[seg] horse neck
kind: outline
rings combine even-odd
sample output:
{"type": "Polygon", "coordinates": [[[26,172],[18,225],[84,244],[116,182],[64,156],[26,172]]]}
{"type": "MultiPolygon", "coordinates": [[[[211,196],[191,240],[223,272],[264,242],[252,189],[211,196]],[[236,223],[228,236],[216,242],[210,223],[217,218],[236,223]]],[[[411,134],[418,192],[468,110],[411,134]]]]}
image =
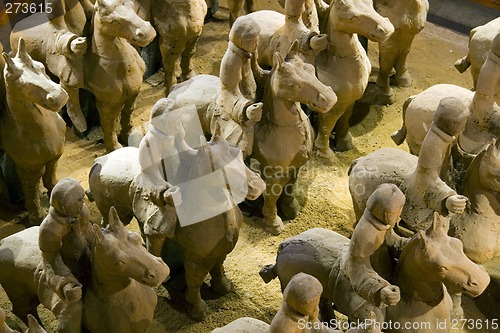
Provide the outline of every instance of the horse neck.
{"type": "Polygon", "coordinates": [[[14,87],[10,87],[6,84],[6,101],[7,107],[6,114],[11,118],[15,119],[19,118],[26,119],[27,117],[31,118],[34,114],[34,112],[42,112],[41,107],[34,103],[28,100],[24,97],[19,95],[20,88],[14,87]]]}
{"type": "Polygon", "coordinates": [[[328,50],[330,54],[342,58],[358,58],[363,57],[364,53],[361,52],[362,48],[356,34],[352,34],[344,32],[337,30],[330,24],[329,25],[328,37],[329,43],[328,50]]]}
{"type": "Polygon", "coordinates": [[[293,126],[298,124],[302,122],[301,115],[302,110],[299,103],[294,101],[288,100],[278,96],[272,87],[272,82],[273,78],[271,77],[268,88],[264,97],[264,111],[267,116],[267,118],[270,122],[280,126],[293,126]]]}
{"type": "Polygon", "coordinates": [[[398,273],[396,279],[396,283],[399,287],[402,295],[404,295],[411,300],[418,300],[430,305],[437,305],[443,300],[444,294],[444,290],[442,282],[428,279],[428,275],[419,268],[413,260],[410,259],[415,250],[415,244],[408,244],[405,251],[410,251],[410,253],[404,253],[401,257],[398,266],[398,273]]]}
{"type": "Polygon", "coordinates": [[[93,250],[91,261],[91,280],[89,288],[93,289],[97,295],[112,295],[124,290],[134,282],[131,278],[116,275],[110,273],[110,267],[99,267],[99,266],[94,259],[95,254],[95,250],[93,250]]]}
{"type": "MultiPolygon", "coordinates": [[[[479,171],[480,161],[474,160],[471,164],[464,178],[464,182],[465,184],[463,194],[469,198],[470,204],[467,214],[478,214],[486,217],[489,216],[496,219],[500,214],[500,204],[496,193],[485,187],[481,184],[479,171]]],[[[484,157],[484,153],[481,153],[481,156],[477,155],[476,159],[484,157]]]]}
{"type": "Polygon", "coordinates": [[[113,36],[105,33],[99,28],[102,24],[98,14],[95,14],[93,18],[92,48],[92,53],[97,55],[100,57],[105,59],[116,60],[123,58],[125,55],[124,47],[127,42],[124,38],[113,36]]]}

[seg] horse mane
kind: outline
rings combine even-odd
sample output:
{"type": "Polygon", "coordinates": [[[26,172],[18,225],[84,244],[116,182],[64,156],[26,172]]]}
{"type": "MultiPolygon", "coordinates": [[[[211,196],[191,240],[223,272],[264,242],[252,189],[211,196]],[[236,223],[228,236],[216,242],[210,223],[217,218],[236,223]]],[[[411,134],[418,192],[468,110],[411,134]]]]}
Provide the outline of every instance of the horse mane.
{"type": "Polygon", "coordinates": [[[394,275],[391,277],[395,280],[399,275],[401,271],[401,268],[406,259],[409,255],[409,253],[414,253],[415,249],[415,248],[418,244],[418,243],[421,238],[421,236],[419,232],[417,232],[411,237],[406,245],[405,245],[403,250],[397,261],[397,263],[394,275]]]}
{"type": "Polygon", "coordinates": [[[468,196],[472,186],[476,187],[478,183],[478,177],[479,167],[484,156],[486,154],[487,148],[482,151],[475,157],[473,159],[471,163],[467,169],[463,178],[462,185],[462,191],[464,195],[468,196]],[[471,183],[470,179],[474,179],[471,183]]]}

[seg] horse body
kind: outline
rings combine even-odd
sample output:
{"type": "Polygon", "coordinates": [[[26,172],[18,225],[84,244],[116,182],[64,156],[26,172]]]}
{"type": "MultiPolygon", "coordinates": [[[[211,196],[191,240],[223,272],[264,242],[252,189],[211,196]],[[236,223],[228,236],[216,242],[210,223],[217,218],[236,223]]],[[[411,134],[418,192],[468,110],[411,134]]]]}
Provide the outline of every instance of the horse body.
{"type": "Polygon", "coordinates": [[[351,321],[370,319],[370,312],[376,313],[378,323],[393,322],[392,329],[387,332],[450,332],[450,313],[453,307],[450,296],[444,286],[453,286],[474,297],[482,293],[489,282],[489,276],[483,268],[466,257],[461,248],[461,243],[458,239],[447,236],[447,225],[444,218],[438,216],[431,228],[414,236],[405,247],[400,257],[394,278],[394,283],[400,287],[402,297],[400,302],[394,306],[385,308],[378,308],[363,300],[353,289],[343,267],[349,246],[348,239],[332,231],[319,228],[311,229],[282,242],[279,247],[276,264],[267,266],[266,271],[271,274],[270,278],[279,277],[283,289],[297,272],[303,272],[317,277],[323,285],[324,289],[323,297],[334,303],[336,309],[348,316],[351,321]],[[407,328],[404,323],[430,323],[431,327],[418,326],[407,328]],[[443,330],[439,330],[434,324],[447,320],[448,326],[443,330]],[[397,322],[400,328],[393,324],[397,322]]]}
{"type": "Polygon", "coordinates": [[[97,1],[93,21],[93,30],[91,48],[84,56],[85,85],[96,97],[96,104],[104,134],[105,145],[108,152],[121,147],[118,141],[118,130],[121,122],[121,137],[125,140],[131,129],[130,118],[134,107],[135,101],[140,89],[145,68],[145,64],[138,53],[130,43],[140,46],[145,46],[155,37],[156,33],[151,25],[139,17],[135,12],[134,4],[127,0],[118,0],[114,2],[97,1]]]}
{"type": "Polygon", "coordinates": [[[179,57],[181,57],[180,65],[181,69],[181,81],[187,80],[195,75],[193,67],[191,63],[191,59],[195,52],[196,43],[201,35],[205,17],[207,12],[207,6],[205,0],[192,0],[188,1],[182,0],[152,0],[151,7],[152,22],[160,37],[160,49],[163,60],[163,66],[165,75],[164,84],[167,95],[171,86],[176,83],[175,76],[175,65],[179,57]]]}
{"type": "Polygon", "coordinates": [[[371,0],[355,1],[340,1],[336,0],[331,3],[326,27],[324,32],[328,35],[329,44],[326,50],[322,51],[316,58],[316,66],[319,79],[325,84],[331,86],[338,97],[338,101],[329,112],[320,116],[318,135],[315,145],[321,155],[329,159],[333,159],[333,153],[330,148],[329,143],[330,134],[335,126],[335,142],[338,149],[345,150],[352,148],[348,121],[355,102],[362,96],[367,85],[371,67],[370,62],[358,39],[356,34],[363,35],[376,42],[383,42],[394,32],[394,28],[388,19],[382,17],[375,11],[371,0]]]}
{"type": "Polygon", "coordinates": [[[388,18],[394,26],[395,30],[392,36],[385,41],[379,43],[380,56],[379,57],[379,74],[377,80],[377,85],[381,92],[380,100],[384,104],[392,104],[395,99],[394,94],[390,86],[390,77],[393,67],[396,72],[394,78],[397,85],[407,87],[411,86],[411,78],[406,65],[406,60],[409,53],[414,38],[424,27],[429,9],[429,5],[428,0],[396,1],[380,1],[374,0],[376,10],[381,15],[388,18]]]}
{"type": "MultiPolygon", "coordinates": [[[[157,299],[156,294],[152,287],[157,286],[168,277],[169,269],[161,259],[148,253],[142,245],[142,238],[137,234],[127,231],[118,219],[117,215],[110,216],[110,227],[102,230],[95,225],[94,230],[96,234],[91,249],[89,260],[91,264],[90,281],[86,286],[83,298],[84,315],[83,326],[93,332],[114,332],[135,333],[144,332],[152,322],[157,299]]],[[[32,227],[5,238],[0,243],[0,262],[3,268],[0,274],[0,283],[5,290],[13,305],[13,312],[22,320],[26,322],[26,313],[37,317],[36,306],[41,303],[51,310],[53,299],[42,296],[51,293],[50,287],[39,283],[35,277],[35,271],[43,259],[38,244],[39,227],[32,227]]]]}
{"type": "Polygon", "coordinates": [[[42,178],[44,186],[50,191],[57,181],[56,176],[57,161],[63,153],[66,127],[64,121],[57,113],[64,105],[68,99],[67,93],[57,84],[51,81],[45,73],[45,69],[41,63],[32,60],[26,51],[24,42],[21,38],[16,57],[12,58],[4,53],[6,64],[4,70],[4,79],[6,91],[6,109],[1,117],[0,132],[2,147],[13,160],[21,182],[27,208],[34,223],[39,223],[45,214],[40,205],[39,183],[42,178]]]}

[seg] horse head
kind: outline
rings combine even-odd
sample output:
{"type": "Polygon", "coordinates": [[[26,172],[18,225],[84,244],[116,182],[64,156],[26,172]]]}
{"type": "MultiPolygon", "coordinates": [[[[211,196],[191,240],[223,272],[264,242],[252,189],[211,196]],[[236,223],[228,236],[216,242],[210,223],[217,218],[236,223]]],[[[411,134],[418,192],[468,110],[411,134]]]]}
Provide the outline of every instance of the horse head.
{"type": "Polygon", "coordinates": [[[108,282],[112,284],[117,284],[119,278],[127,280],[130,278],[150,287],[156,287],[167,279],[169,275],[169,269],[162,259],[149,253],[143,245],[142,237],[137,233],[128,231],[119,219],[116,209],[111,207],[108,220],[109,223],[107,227],[102,229],[97,225],[93,225],[95,236],[92,246],[92,253],[93,271],[100,282],[108,282]],[[102,281],[107,278],[110,281],[102,281]]]}
{"type": "Polygon", "coordinates": [[[18,99],[40,105],[52,111],[58,111],[65,105],[68,100],[68,95],[64,89],[49,78],[42,63],[33,60],[27,52],[24,40],[20,37],[17,54],[13,57],[4,52],[2,54],[5,61],[4,76],[6,86],[9,92],[9,96],[14,96],[18,99]]]}
{"type": "Polygon", "coordinates": [[[46,331],[35,318],[35,317],[30,314],[28,316],[28,328],[27,333],[47,333],[46,331]]]}
{"type": "Polygon", "coordinates": [[[283,57],[280,53],[276,52],[273,59],[273,67],[270,80],[270,84],[273,92],[279,98],[290,101],[299,102],[306,105],[316,112],[324,113],[330,111],[337,101],[337,97],[330,86],[324,85],[316,76],[314,66],[303,61],[299,55],[299,45],[297,39],[292,45],[286,57],[283,57]]]}
{"type": "Polygon", "coordinates": [[[479,155],[475,158],[480,158],[479,171],[479,180],[482,186],[494,192],[499,193],[500,191],[500,140],[494,139],[490,145],[486,149],[481,159],[479,155]]]}
{"type": "Polygon", "coordinates": [[[383,17],[375,11],[373,4],[373,0],[334,0],[330,8],[329,18],[335,30],[351,34],[355,33],[365,36],[375,42],[382,42],[388,39],[394,32],[394,27],[388,18],[383,17]]]}
{"type": "Polygon", "coordinates": [[[408,260],[409,258],[405,252],[413,247],[415,249],[412,263],[420,278],[432,282],[444,283],[450,292],[462,292],[470,296],[475,297],[481,294],[485,289],[489,283],[490,279],[486,271],[480,266],[471,261],[464,253],[463,248],[463,244],[459,239],[448,236],[449,218],[442,217],[437,213],[435,213],[432,225],[425,231],[420,231],[408,245],[403,252],[400,260],[408,260]],[[415,247],[411,246],[413,242],[417,243],[415,247]]]}
{"type": "Polygon", "coordinates": [[[135,3],[131,0],[97,0],[95,6],[95,14],[102,26],[103,33],[112,36],[123,38],[130,42],[131,44],[144,47],[152,41],[156,35],[156,32],[150,23],[139,17],[136,12],[135,3]]]}

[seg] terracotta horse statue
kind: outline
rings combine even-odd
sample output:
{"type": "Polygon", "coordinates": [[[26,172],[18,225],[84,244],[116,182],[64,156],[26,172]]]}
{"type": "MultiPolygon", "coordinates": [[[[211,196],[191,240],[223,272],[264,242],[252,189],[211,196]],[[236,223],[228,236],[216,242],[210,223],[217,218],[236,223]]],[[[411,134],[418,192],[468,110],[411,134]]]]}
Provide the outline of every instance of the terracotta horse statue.
{"type": "Polygon", "coordinates": [[[120,137],[122,141],[127,142],[127,138],[131,129],[130,118],[135,105],[135,101],[141,86],[145,69],[145,65],[138,52],[131,44],[143,47],[150,43],[157,34],[149,22],[143,20],[136,14],[134,2],[129,0],[97,0],[95,4],[90,50],[84,56],[85,87],[95,95],[97,108],[104,137],[104,143],[108,152],[120,148],[121,144],[117,142],[121,123],[120,137]]]}
{"type": "Polygon", "coordinates": [[[201,35],[205,17],[207,13],[207,6],[205,0],[151,0],[151,8],[150,13],[152,22],[159,35],[160,50],[162,57],[164,73],[164,84],[166,96],[172,85],[176,83],[175,68],[176,63],[180,56],[180,63],[181,73],[180,80],[181,82],[189,79],[195,75],[194,69],[191,60],[195,52],[197,41],[201,35]]]}
{"type": "Polygon", "coordinates": [[[39,62],[33,60],[26,51],[24,40],[20,39],[17,53],[14,58],[4,52],[5,67],[3,72],[6,98],[4,111],[1,115],[0,128],[1,147],[14,161],[16,171],[19,177],[24,195],[26,208],[30,214],[31,223],[39,224],[46,214],[40,203],[40,179],[48,192],[57,184],[56,173],[57,163],[63,152],[64,148],[66,125],[57,112],[65,105],[68,99],[68,95],[60,85],[52,82],[45,72],[45,67],[39,62]]]}
{"type": "MultiPolygon", "coordinates": [[[[89,281],[85,284],[83,298],[83,327],[92,332],[107,332],[144,333],[152,322],[157,300],[157,295],[153,288],[165,281],[169,274],[169,268],[161,259],[152,255],[143,247],[141,236],[126,229],[120,221],[115,210],[111,209],[109,216],[109,226],[104,230],[96,225],[92,226],[95,236],[90,246],[90,255],[88,259],[91,268],[89,281]]],[[[0,264],[2,268],[0,275],[0,282],[13,305],[13,313],[27,324],[27,315],[30,314],[39,320],[36,308],[40,303],[51,309],[51,300],[42,297],[44,288],[51,288],[45,285],[39,285],[34,277],[35,271],[42,260],[42,255],[38,245],[39,227],[32,227],[2,239],[0,243],[0,264]]]]}
{"type": "MultiPolygon", "coordinates": [[[[26,332],[27,333],[47,333],[34,317],[32,315],[28,315],[28,328],[26,332]]],[[[13,330],[5,323],[5,319],[6,317],[4,312],[0,307],[0,333],[18,333],[17,331],[13,330]]]]}
{"type": "Polygon", "coordinates": [[[473,297],[480,295],[487,286],[490,280],[488,274],[481,266],[474,263],[463,253],[461,241],[447,235],[448,227],[448,219],[435,214],[434,223],[425,231],[420,231],[411,238],[402,251],[392,278],[393,283],[400,288],[401,300],[394,306],[378,308],[361,298],[353,289],[348,278],[343,271],[344,259],[349,247],[349,239],[327,229],[314,228],[286,240],[280,244],[276,264],[267,267],[274,275],[279,277],[282,288],[286,286],[294,274],[302,272],[315,276],[322,282],[324,289],[324,297],[334,304],[336,310],[347,315],[352,322],[370,319],[369,315],[373,310],[379,323],[392,322],[391,332],[412,332],[416,333],[451,332],[451,324],[450,315],[453,308],[452,300],[445,286],[453,286],[473,297]]]}
{"type": "MultiPolygon", "coordinates": [[[[233,249],[236,244],[241,226],[243,222],[243,215],[236,204],[227,210],[203,221],[182,227],[177,220],[174,239],[183,254],[183,262],[187,287],[185,298],[190,305],[189,314],[194,320],[202,320],[207,306],[200,294],[200,289],[207,274],[212,275],[211,285],[218,293],[227,293],[230,289],[230,283],[224,274],[223,263],[226,257],[233,249]]],[[[141,226],[147,221],[147,211],[154,204],[146,199],[142,199],[142,204],[136,203],[132,212],[132,196],[133,190],[129,191],[133,179],[140,170],[138,159],[138,148],[126,147],[97,159],[90,173],[89,180],[90,190],[95,201],[101,212],[105,211],[113,202],[122,202],[120,215],[124,217],[123,223],[128,223],[134,215],[141,226]]],[[[229,163],[238,162],[240,173],[231,176],[235,182],[246,181],[248,190],[246,198],[253,200],[259,197],[266,187],[260,176],[244,165],[239,148],[227,144],[218,131],[213,136],[210,142],[202,141],[199,148],[190,150],[187,154],[179,155],[182,159],[183,170],[194,179],[224,170],[229,163]]],[[[154,253],[161,252],[162,246],[167,236],[160,233],[153,235],[145,234],[149,250],[154,253]]],[[[198,193],[211,189],[199,188],[198,193]]],[[[189,197],[183,197],[182,201],[190,201],[189,197]]],[[[215,189],[220,192],[223,188],[215,189]]],[[[205,207],[209,209],[214,207],[205,207]]]]}
{"type": "MultiPolygon", "coordinates": [[[[298,43],[294,42],[286,57],[276,52],[274,56],[273,68],[270,73],[264,96],[263,119],[254,126],[255,131],[252,158],[259,161],[261,174],[266,182],[267,189],[264,195],[265,204],[263,210],[265,227],[269,232],[278,233],[282,231],[283,225],[281,218],[277,214],[276,204],[283,192],[281,209],[287,219],[294,219],[300,210],[300,206],[294,198],[292,189],[300,169],[311,156],[312,148],[312,132],[309,120],[301,109],[300,104],[308,105],[311,110],[318,112],[326,112],[336,103],[337,97],[331,88],[320,82],[315,75],[314,67],[301,59],[298,53],[298,43]]],[[[210,135],[210,123],[212,117],[209,106],[213,102],[213,97],[220,88],[220,81],[217,77],[208,75],[200,75],[173,88],[169,96],[182,106],[192,104],[196,106],[203,130],[206,135],[210,135]]]]}
{"type": "MultiPolygon", "coordinates": [[[[462,184],[455,184],[457,188],[463,188],[462,194],[468,197],[469,204],[464,213],[451,216],[451,222],[450,233],[463,241],[465,253],[475,262],[483,263],[499,255],[500,251],[500,199],[497,194],[500,189],[497,179],[500,162],[500,155],[498,143],[493,142],[485,150],[476,156],[468,168],[462,184]]],[[[402,150],[391,148],[383,148],[358,159],[354,162],[349,172],[349,187],[353,201],[356,216],[360,217],[365,209],[367,200],[376,187],[382,183],[393,183],[399,187],[405,192],[417,164],[417,158],[402,150]]],[[[408,215],[404,212],[413,208],[405,205],[402,216],[408,215]]],[[[418,226],[409,221],[409,226],[418,228],[418,226]]]]}
{"type": "Polygon", "coordinates": [[[439,101],[445,97],[453,96],[462,100],[468,105],[471,113],[464,131],[459,137],[458,145],[463,154],[476,155],[494,138],[498,138],[500,123],[500,102],[497,88],[500,84],[500,32],[497,32],[495,37],[491,43],[491,49],[488,53],[485,61],[477,78],[476,92],[454,85],[448,84],[438,84],[427,89],[417,95],[410,97],[405,103],[403,109],[403,123],[401,128],[392,135],[394,142],[399,145],[406,139],[411,153],[418,155],[420,150],[420,146],[428,130],[439,101]]]}
{"type": "Polygon", "coordinates": [[[321,32],[328,34],[329,46],[316,57],[316,66],[318,78],[326,85],[330,85],[338,97],[338,101],[329,112],[319,115],[318,135],[315,142],[315,147],[320,155],[330,161],[335,157],[330,147],[329,141],[332,130],[335,130],[335,145],[337,150],[348,150],[352,148],[352,142],[349,130],[349,121],[355,101],[362,96],[368,83],[368,79],[371,69],[370,62],[358,39],[357,34],[364,36],[375,42],[382,42],[388,39],[394,31],[394,27],[387,18],[383,17],[374,10],[372,0],[351,1],[333,0],[330,5],[328,17],[324,28],[321,32]]]}

